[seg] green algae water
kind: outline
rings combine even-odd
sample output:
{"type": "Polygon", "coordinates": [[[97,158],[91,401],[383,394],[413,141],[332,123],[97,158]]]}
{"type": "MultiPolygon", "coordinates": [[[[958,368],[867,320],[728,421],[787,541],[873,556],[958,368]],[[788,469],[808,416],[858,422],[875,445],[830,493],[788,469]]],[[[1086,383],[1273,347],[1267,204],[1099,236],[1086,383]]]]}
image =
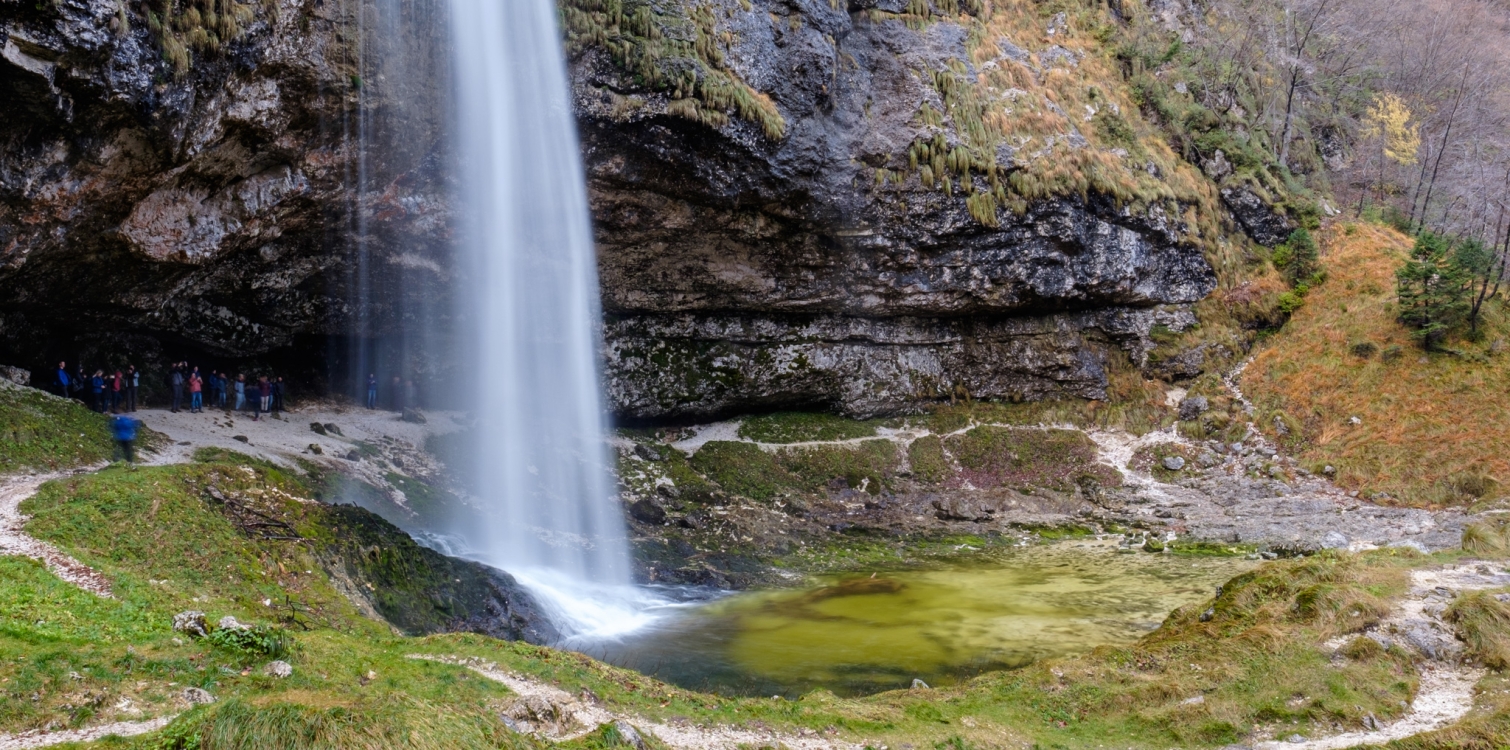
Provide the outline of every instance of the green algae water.
{"type": "Polygon", "coordinates": [[[1115,541],[1074,541],[1020,548],[987,561],[927,571],[861,573],[827,579],[816,588],[737,594],[669,614],[657,625],[626,640],[581,649],[596,657],[685,687],[733,695],[799,695],[822,687],[844,696],[908,687],[915,678],[939,686],[985,672],[1020,667],[1042,658],[1084,652],[1101,645],[1128,644],[1157,627],[1170,610],[1209,598],[1215,587],[1256,564],[1244,559],[1119,552],[1115,541]]]}

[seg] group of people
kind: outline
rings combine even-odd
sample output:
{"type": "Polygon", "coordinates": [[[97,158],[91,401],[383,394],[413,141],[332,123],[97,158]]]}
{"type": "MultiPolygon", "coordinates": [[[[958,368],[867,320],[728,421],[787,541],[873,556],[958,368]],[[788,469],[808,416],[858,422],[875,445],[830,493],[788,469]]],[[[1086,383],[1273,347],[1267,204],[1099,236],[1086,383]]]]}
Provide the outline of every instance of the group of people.
{"type": "Polygon", "coordinates": [[[394,376],[380,403],[380,382],[375,373],[370,373],[366,381],[366,393],[365,404],[368,409],[388,408],[394,411],[401,411],[406,408],[419,408],[419,390],[414,380],[406,380],[398,376],[394,376]]]}
{"type": "Polygon", "coordinates": [[[253,421],[258,421],[263,413],[271,414],[283,412],[286,387],[283,377],[260,376],[254,381],[248,381],[245,374],[237,374],[234,380],[225,372],[211,371],[203,375],[198,367],[192,367],[186,362],[177,362],[170,368],[169,379],[172,396],[170,411],[176,414],[183,409],[187,394],[189,413],[202,413],[208,397],[209,407],[238,411],[251,407],[253,421]]]}
{"type": "Polygon", "coordinates": [[[109,373],[99,368],[90,376],[80,364],[70,373],[65,362],[59,362],[54,379],[55,393],[64,398],[75,398],[88,404],[97,412],[118,414],[137,411],[140,373],[133,365],[109,373]]]}

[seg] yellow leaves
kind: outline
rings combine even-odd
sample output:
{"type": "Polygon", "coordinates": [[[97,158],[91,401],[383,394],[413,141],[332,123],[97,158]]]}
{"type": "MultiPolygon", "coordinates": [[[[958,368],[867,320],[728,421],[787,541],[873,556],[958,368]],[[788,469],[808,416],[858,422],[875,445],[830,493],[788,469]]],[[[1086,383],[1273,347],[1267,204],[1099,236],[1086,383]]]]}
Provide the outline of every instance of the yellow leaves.
{"type": "Polygon", "coordinates": [[[1398,164],[1407,166],[1416,163],[1420,143],[1419,124],[1411,121],[1413,114],[1404,101],[1393,93],[1384,92],[1375,96],[1373,103],[1365,115],[1362,134],[1367,138],[1380,138],[1383,142],[1382,148],[1386,157],[1398,164]]]}

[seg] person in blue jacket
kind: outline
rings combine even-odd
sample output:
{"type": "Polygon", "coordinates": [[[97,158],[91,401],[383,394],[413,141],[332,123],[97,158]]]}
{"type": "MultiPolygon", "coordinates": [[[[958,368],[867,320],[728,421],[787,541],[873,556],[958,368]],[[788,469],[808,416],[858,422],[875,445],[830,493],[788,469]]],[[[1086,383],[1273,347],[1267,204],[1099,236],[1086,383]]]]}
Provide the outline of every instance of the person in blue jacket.
{"type": "Polygon", "coordinates": [[[68,399],[69,395],[71,380],[69,375],[66,370],[66,362],[60,361],[57,370],[55,378],[55,384],[58,390],[58,395],[63,398],[68,399]]]}
{"type": "Polygon", "coordinates": [[[139,424],[135,419],[121,415],[113,418],[111,422],[112,433],[116,443],[128,464],[134,464],[134,451],[133,446],[139,424]]]}
{"type": "Polygon", "coordinates": [[[92,377],[90,385],[93,397],[94,405],[94,409],[100,413],[104,413],[106,409],[104,392],[105,388],[104,374],[102,370],[97,370],[92,377]]]}

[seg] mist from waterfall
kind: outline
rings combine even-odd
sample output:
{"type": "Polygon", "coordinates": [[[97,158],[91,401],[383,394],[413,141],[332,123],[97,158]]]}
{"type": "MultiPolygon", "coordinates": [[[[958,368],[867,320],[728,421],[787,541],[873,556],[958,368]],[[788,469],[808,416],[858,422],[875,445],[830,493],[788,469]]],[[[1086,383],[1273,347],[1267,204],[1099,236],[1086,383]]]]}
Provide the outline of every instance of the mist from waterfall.
{"type": "Polygon", "coordinates": [[[621,619],[609,590],[630,591],[624,522],[615,497],[599,373],[600,312],[594,250],[585,186],[555,6],[551,0],[450,0],[457,152],[464,219],[457,268],[462,276],[459,300],[468,375],[460,387],[478,420],[470,440],[484,521],[461,531],[476,557],[516,575],[553,609],[565,633],[586,632],[621,619]]]}

